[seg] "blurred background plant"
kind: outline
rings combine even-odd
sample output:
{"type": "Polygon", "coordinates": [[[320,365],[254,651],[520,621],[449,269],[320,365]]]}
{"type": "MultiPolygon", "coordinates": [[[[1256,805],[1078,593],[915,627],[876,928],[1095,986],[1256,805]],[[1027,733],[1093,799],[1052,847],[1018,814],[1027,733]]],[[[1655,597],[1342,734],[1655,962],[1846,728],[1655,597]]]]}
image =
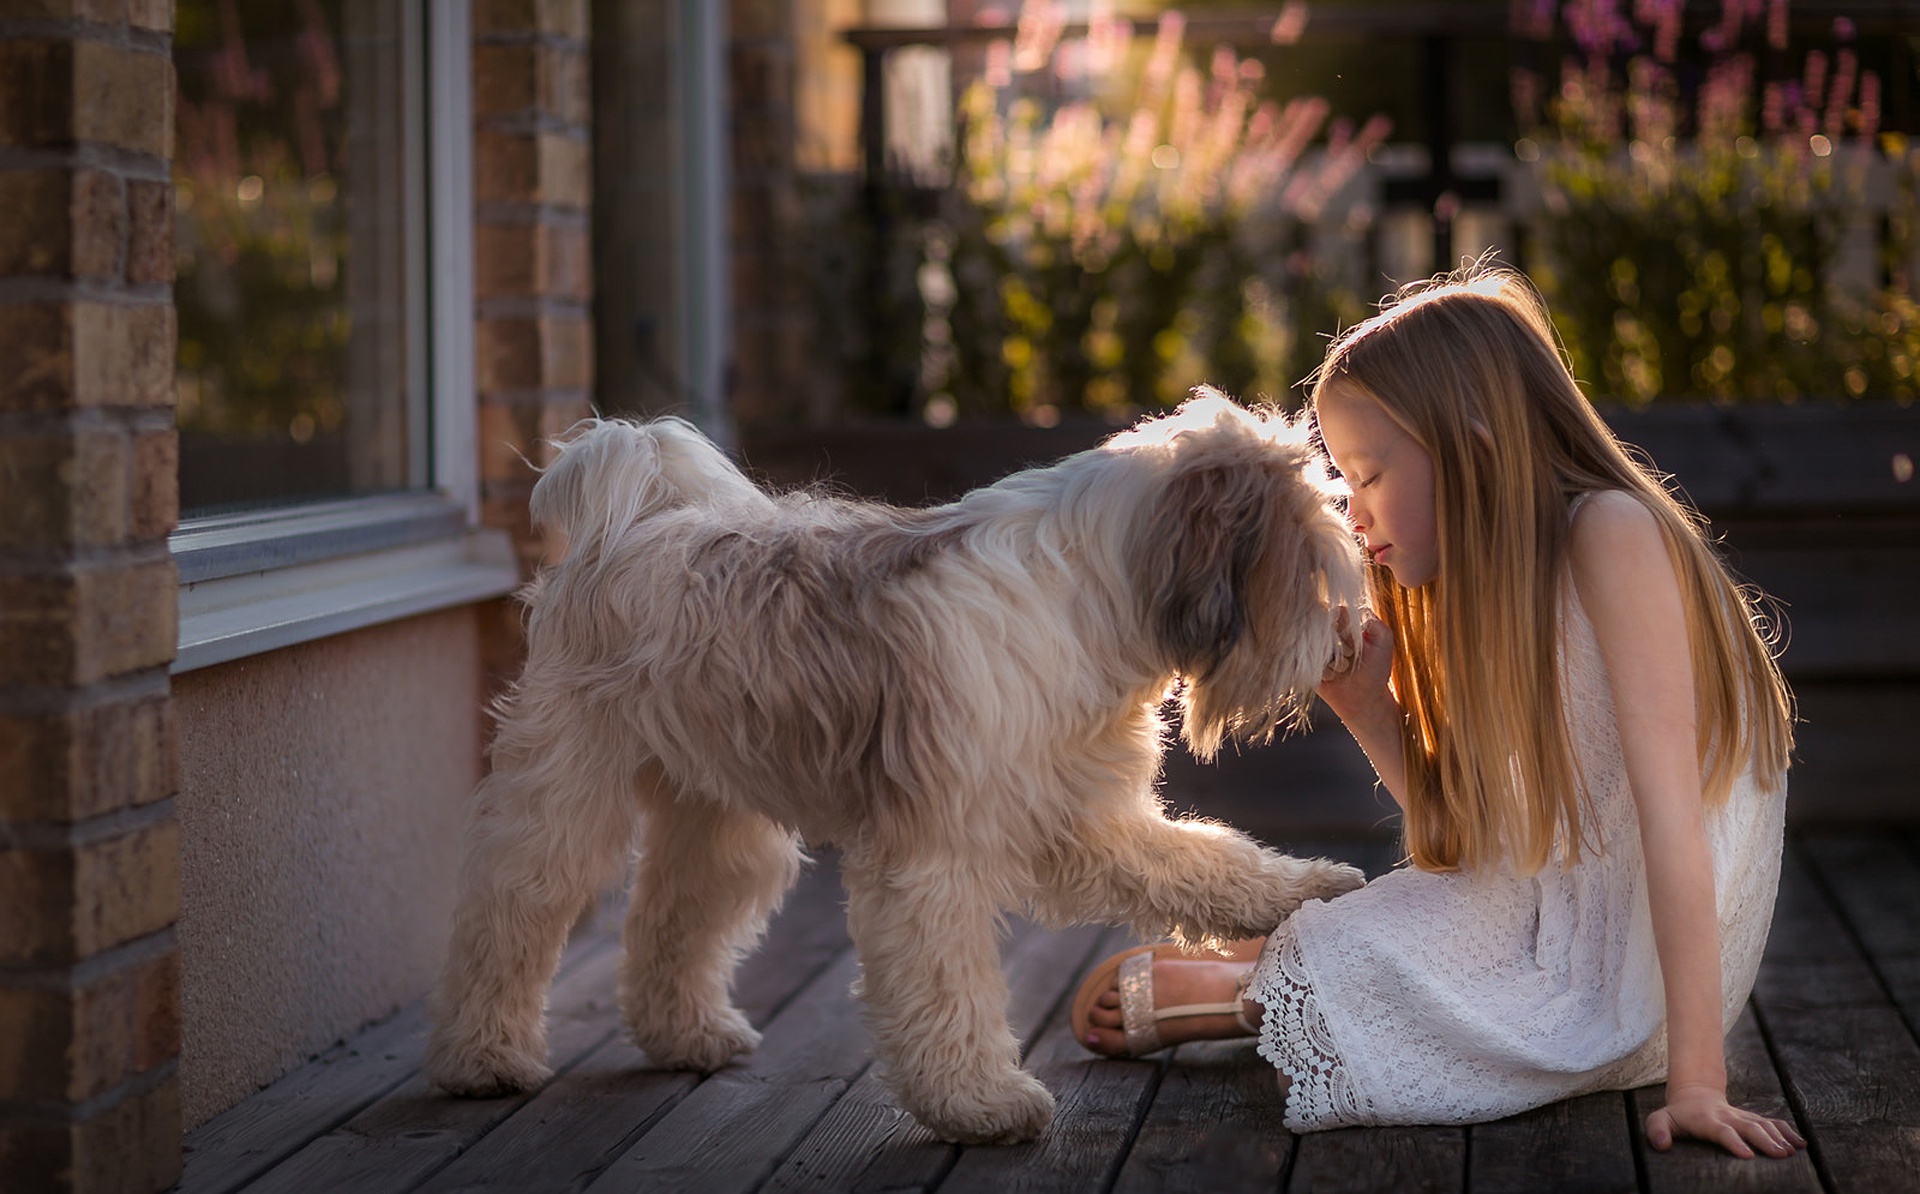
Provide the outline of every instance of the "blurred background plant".
{"type": "Polygon", "coordinates": [[[1101,0],[1026,0],[987,8],[949,0],[944,9],[964,37],[903,42],[949,58],[922,104],[949,133],[932,158],[886,165],[819,193],[814,226],[835,230],[812,255],[823,332],[845,352],[846,408],[933,422],[1013,415],[1036,425],[1082,415],[1118,420],[1175,400],[1203,380],[1245,397],[1292,401],[1327,339],[1400,284],[1490,252],[1530,273],[1547,293],[1578,375],[1598,401],[1912,400],[1919,384],[1920,151],[1908,143],[1919,39],[1876,8],[1862,36],[1834,0],[1519,0],[1500,12],[1365,0],[1242,5],[1189,19],[1148,0],[1129,0],[1136,27],[1101,0]]]}
{"type": "MultiPolygon", "coordinates": [[[[984,71],[960,92],[952,178],[926,214],[889,208],[882,223],[905,231],[912,271],[872,263],[871,222],[843,228],[836,254],[816,254],[816,281],[853,318],[834,340],[852,348],[861,376],[880,385],[853,389],[853,401],[868,410],[909,407],[937,426],[965,417],[1013,414],[1039,426],[1081,414],[1121,421],[1209,381],[1236,394],[1281,400],[1319,356],[1319,334],[1362,312],[1357,293],[1331,284],[1307,244],[1307,232],[1388,134],[1388,121],[1333,118],[1325,99],[1263,95],[1264,66],[1226,46],[1215,47],[1204,67],[1187,61],[1179,13],[1164,14],[1152,37],[1136,37],[1130,24],[1096,4],[1085,39],[1063,44],[1054,6],[1029,2],[1012,37],[989,50],[984,71]],[[905,325],[919,340],[912,374],[873,328],[905,325]],[[903,385],[913,393],[905,404],[892,401],[903,385]],[[1078,96],[1059,99],[1063,78],[1078,96]]],[[[1275,27],[1282,38],[1305,17],[1295,3],[1275,27]]]]}
{"type": "Polygon", "coordinates": [[[929,379],[929,417],[1007,409],[1042,425],[1074,411],[1120,419],[1179,398],[1203,380],[1244,396],[1281,396],[1319,353],[1315,332],[1322,295],[1303,233],[1387,134],[1384,118],[1355,129],[1315,97],[1262,98],[1262,64],[1218,46],[1204,69],[1183,61],[1181,19],[1169,13],[1151,40],[1134,38],[1123,21],[1094,22],[1082,57],[1095,94],[1050,108],[1021,91],[1020,76],[1045,68],[1054,51],[1043,33],[1024,34],[967,89],[961,101],[961,167],[942,222],[928,237],[930,329],[934,343],[950,347],[929,379]]]}
{"type": "Polygon", "coordinates": [[[344,112],[339,103],[342,73],[333,32],[340,23],[340,4],[220,6],[193,0],[179,5],[176,44],[182,150],[175,170],[179,423],[184,433],[290,437],[297,442],[340,429],[345,419],[344,381],[349,337],[346,291],[347,204],[339,179],[344,112]],[[244,17],[249,43],[235,35],[244,17]]]}
{"type": "Polygon", "coordinates": [[[1640,405],[1657,399],[1776,400],[1915,395],[1920,326],[1903,265],[1911,245],[1915,174],[1904,136],[1878,136],[1880,79],[1859,66],[1849,22],[1836,20],[1830,45],[1790,53],[1787,0],[1728,0],[1720,21],[1690,42],[1682,37],[1682,0],[1639,0],[1630,18],[1612,2],[1575,0],[1557,12],[1551,0],[1540,0],[1516,14],[1517,34],[1541,46],[1564,44],[1556,88],[1540,71],[1520,66],[1513,74],[1520,160],[1538,162],[1546,218],[1539,221],[1532,272],[1549,298],[1575,367],[1600,395],[1640,405]],[[1860,223],[1872,191],[1887,220],[1884,241],[1860,223]]]}

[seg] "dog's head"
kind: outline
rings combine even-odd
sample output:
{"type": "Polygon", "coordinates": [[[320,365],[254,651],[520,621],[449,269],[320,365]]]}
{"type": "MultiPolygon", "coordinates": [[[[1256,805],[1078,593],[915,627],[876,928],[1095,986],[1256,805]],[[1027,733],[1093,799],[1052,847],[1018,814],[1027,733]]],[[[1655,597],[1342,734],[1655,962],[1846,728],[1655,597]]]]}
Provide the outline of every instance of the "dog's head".
{"type": "Polygon", "coordinates": [[[1170,415],[1145,422],[1109,442],[1117,450],[1139,452],[1161,472],[1135,530],[1133,565],[1146,628],[1184,683],[1179,690],[1184,738],[1197,757],[1211,758],[1226,735],[1259,741],[1301,714],[1340,645],[1338,610],[1359,608],[1365,590],[1361,553],[1332,497],[1306,429],[1277,411],[1250,411],[1207,388],[1170,415]]]}

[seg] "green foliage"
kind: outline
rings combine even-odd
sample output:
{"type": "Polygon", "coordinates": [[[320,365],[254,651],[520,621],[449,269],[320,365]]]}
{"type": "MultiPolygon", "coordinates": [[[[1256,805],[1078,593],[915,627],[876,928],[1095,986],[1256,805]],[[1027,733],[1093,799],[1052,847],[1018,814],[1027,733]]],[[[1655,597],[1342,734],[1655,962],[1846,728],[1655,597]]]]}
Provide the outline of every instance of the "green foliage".
{"type": "Polygon", "coordinates": [[[925,237],[927,374],[923,399],[930,419],[1009,413],[1046,424],[1069,412],[1117,419],[1177,401],[1203,381],[1244,396],[1281,398],[1318,361],[1322,318],[1359,307],[1321,279],[1304,247],[1307,228],[1385,134],[1384,121],[1358,131],[1337,122],[1323,150],[1311,151],[1326,126],[1327,105],[1317,99],[1261,100],[1259,65],[1218,50],[1206,73],[1180,60],[1177,21],[1168,21],[1150,51],[1132,56],[1138,75],[1094,98],[1046,107],[1006,86],[975,82],[961,100],[962,149],[958,177],[925,237]]]}
{"type": "Polygon", "coordinates": [[[1755,88],[1751,54],[1736,48],[1712,52],[1692,104],[1681,104],[1672,58],[1641,53],[1612,71],[1603,45],[1588,47],[1588,64],[1568,62],[1544,124],[1520,144],[1524,157],[1536,153],[1548,216],[1539,224],[1534,276],[1547,296],[1576,372],[1600,396],[1635,403],[1703,398],[1723,402],[1915,396],[1920,327],[1912,298],[1880,281],[1901,258],[1914,210],[1914,171],[1900,137],[1874,138],[1876,83],[1855,73],[1846,50],[1830,78],[1824,52],[1810,54],[1804,80],[1755,88]],[[1843,271],[1843,235],[1872,187],[1890,193],[1888,261],[1865,261],[1843,271]]]}

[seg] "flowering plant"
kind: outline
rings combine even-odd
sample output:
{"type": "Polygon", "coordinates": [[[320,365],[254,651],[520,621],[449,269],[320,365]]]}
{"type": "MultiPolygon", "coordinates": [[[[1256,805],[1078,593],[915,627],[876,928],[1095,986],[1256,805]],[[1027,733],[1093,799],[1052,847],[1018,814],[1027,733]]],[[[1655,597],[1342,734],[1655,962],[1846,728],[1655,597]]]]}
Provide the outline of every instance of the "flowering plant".
{"type": "MultiPolygon", "coordinates": [[[[1611,0],[1571,0],[1559,15],[1573,48],[1560,68],[1558,91],[1543,104],[1540,73],[1515,71],[1516,110],[1528,134],[1517,145],[1522,158],[1539,160],[1546,211],[1533,273],[1546,292],[1577,372],[1607,396],[1638,404],[1661,398],[1736,400],[1915,394],[1920,311],[1898,285],[1884,285],[1869,229],[1852,227],[1870,187],[1886,192],[1895,255],[1913,212],[1913,172],[1900,137],[1877,138],[1879,83],[1858,66],[1849,25],[1838,24],[1834,52],[1813,48],[1794,77],[1761,78],[1757,62],[1789,62],[1787,0],[1727,0],[1720,22],[1700,34],[1697,50],[1682,43],[1681,0],[1638,0],[1631,20],[1611,0]]],[[[1543,44],[1557,34],[1552,0],[1538,0],[1520,14],[1520,34],[1543,44]]]]}
{"type": "Polygon", "coordinates": [[[1008,410],[1043,425],[1072,410],[1118,417],[1177,400],[1202,380],[1245,395],[1280,395],[1317,357],[1318,343],[1299,329],[1303,313],[1331,302],[1302,246],[1303,235],[1386,135],[1386,121],[1331,122],[1325,100],[1260,98],[1261,65],[1220,46],[1204,71],[1182,58],[1183,23],[1176,12],[1162,16],[1152,41],[1140,48],[1126,24],[1096,12],[1086,43],[1066,57],[1046,37],[1046,4],[1028,3],[1018,39],[1002,46],[962,98],[960,167],[941,222],[928,236],[927,417],[941,423],[958,413],[1008,410]],[[1050,62],[1097,85],[1097,94],[1048,107],[1020,90],[1015,76],[1050,62]]]}

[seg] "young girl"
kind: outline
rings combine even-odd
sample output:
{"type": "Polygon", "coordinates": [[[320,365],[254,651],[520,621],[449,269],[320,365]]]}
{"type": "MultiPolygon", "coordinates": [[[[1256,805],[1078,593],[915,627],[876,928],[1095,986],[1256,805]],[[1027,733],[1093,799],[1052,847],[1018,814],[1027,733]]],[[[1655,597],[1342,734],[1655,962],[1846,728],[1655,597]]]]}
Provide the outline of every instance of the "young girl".
{"type": "Polygon", "coordinates": [[[1654,1148],[1694,1135],[1740,1156],[1788,1156],[1805,1143],[1790,1124],[1729,1106],[1722,1040],[1750,992],[1767,934],[1779,871],[1792,710],[1751,595],[1735,585],[1707,543],[1700,521],[1618,443],[1574,385],[1538,296],[1519,274],[1479,267],[1411,289],[1336,341],[1314,382],[1311,406],[1328,454],[1350,490],[1349,518],[1370,554],[1371,604],[1354,664],[1320,689],[1403,810],[1409,865],[1335,901],[1308,904],[1272,934],[1216,961],[1188,960],[1167,945],[1126,952],[1095,969],[1076,1003],[1076,1031],[1093,1051],[1130,1056],[1188,1039],[1252,1034],[1283,1077],[1288,1128],[1485,1121],[1583,1093],[1667,1081],[1667,1102],[1644,1125],[1654,1148]]]}

